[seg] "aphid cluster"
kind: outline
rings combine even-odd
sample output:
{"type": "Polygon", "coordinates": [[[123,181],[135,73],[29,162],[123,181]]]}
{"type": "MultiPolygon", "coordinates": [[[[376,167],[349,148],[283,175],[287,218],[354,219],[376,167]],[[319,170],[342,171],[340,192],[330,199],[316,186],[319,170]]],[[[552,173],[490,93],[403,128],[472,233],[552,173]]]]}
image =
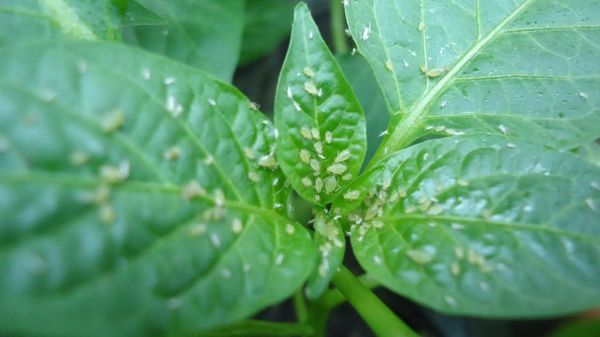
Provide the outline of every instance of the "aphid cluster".
{"type": "Polygon", "coordinates": [[[344,247],[343,234],[338,227],[337,222],[338,217],[330,217],[320,213],[315,219],[314,224],[314,230],[325,240],[318,248],[321,255],[318,270],[319,276],[325,277],[329,274],[331,266],[330,266],[328,258],[332,251],[335,247],[340,248],[344,247]]]}

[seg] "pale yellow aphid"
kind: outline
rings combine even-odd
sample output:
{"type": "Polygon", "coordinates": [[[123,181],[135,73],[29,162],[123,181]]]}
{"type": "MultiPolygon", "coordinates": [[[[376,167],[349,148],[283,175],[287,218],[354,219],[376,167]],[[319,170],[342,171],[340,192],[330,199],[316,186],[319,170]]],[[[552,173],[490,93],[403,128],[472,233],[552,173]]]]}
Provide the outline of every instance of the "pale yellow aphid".
{"type": "Polygon", "coordinates": [[[244,147],[244,154],[246,158],[250,159],[254,159],[254,152],[252,148],[250,148],[246,147],[245,149],[244,147]]]}
{"type": "Polygon", "coordinates": [[[104,165],[100,167],[100,175],[104,181],[110,184],[118,183],[124,181],[129,176],[130,172],[130,164],[126,161],[121,161],[118,166],[114,166],[104,165]]]}
{"type": "Polygon", "coordinates": [[[193,180],[184,185],[184,186],[182,190],[182,194],[185,199],[191,199],[195,197],[202,196],[206,196],[207,192],[206,191],[197,181],[193,180]]]}
{"type": "Polygon", "coordinates": [[[295,227],[291,224],[287,224],[285,227],[285,232],[290,235],[294,234],[295,230],[295,227]]]}
{"type": "Polygon", "coordinates": [[[225,201],[225,196],[222,190],[220,189],[216,189],[214,192],[214,202],[217,207],[220,207],[224,205],[225,201]]]}
{"type": "Polygon", "coordinates": [[[305,149],[301,149],[299,153],[299,158],[300,156],[301,161],[307,164],[309,164],[311,159],[310,158],[310,152],[305,149]]]}
{"type": "Polygon", "coordinates": [[[308,140],[312,139],[312,134],[309,128],[305,127],[301,127],[300,130],[301,135],[306,139],[308,140]]]}
{"type": "Polygon", "coordinates": [[[333,135],[331,131],[327,131],[325,134],[325,140],[327,144],[328,142],[328,144],[332,143],[333,139],[333,135]]]}
{"type": "Polygon", "coordinates": [[[350,173],[346,173],[348,174],[344,174],[342,177],[342,180],[347,181],[351,180],[353,177],[354,176],[350,173]]]}
{"type": "Polygon", "coordinates": [[[355,200],[359,198],[360,196],[360,192],[356,190],[352,190],[345,193],[343,197],[347,200],[355,200]]]}
{"type": "Polygon", "coordinates": [[[270,155],[264,155],[259,159],[258,164],[263,167],[268,168],[274,168],[277,166],[277,162],[274,156],[270,155]]]}
{"type": "Polygon", "coordinates": [[[255,172],[252,171],[248,173],[248,177],[252,182],[256,182],[260,181],[260,179],[259,175],[255,172]]]}
{"type": "Polygon", "coordinates": [[[337,163],[330,165],[327,169],[327,171],[333,174],[337,175],[341,175],[345,173],[347,169],[347,166],[343,164],[339,163],[337,163]]]}
{"type": "Polygon", "coordinates": [[[351,155],[351,152],[347,149],[346,149],[342,151],[336,156],[335,161],[336,162],[338,163],[343,162],[349,159],[351,155]]]}
{"type": "Polygon", "coordinates": [[[431,69],[428,69],[425,73],[426,76],[430,78],[434,78],[439,76],[445,73],[448,70],[445,68],[435,68],[431,69]]]}
{"type": "Polygon", "coordinates": [[[391,60],[387,60],[385,63],[385,65],[386,69],[390,71],[391,72],[395,71],[394,70],[394,68],[393,64],[391,60]]]}
{"type": "Polygon", "coordinates": [[[328,195],[332,193],[337,187],[338,186],[336,177],[334,176],[330,176],[325,179],[325,193],[328,195]]]}
{"type": "Polygon", "coordinates": [[[321,193],[321,192],[323,188],[323,182],[322,178],[318,177],[315,180],[315,189],[316,193],[321,193]]]}
{"type": "Polygon", "coordinates": [[[116,219],[117,214],[116,213],[113,206],[111,204],[107,203],[102,205],[101,205],[99,209],[98,210],[100,219],[106,224],[110,224],[114,222],[116,219]]]}
{"type": "Polygon", "coordinates": [[[420,32],[424,31],[425,27],[425,23],[422,21],[421,21],[418,26],[418,31],[420,32]]]}
{"type": "Polygon", "coordinates": [[[309,94],[313,96],[317,96],[319,95],[319,91],[313,82],[309,81],[308,81],[304,83],[304,90],[309,94]]]}
{"type": "Polygon", "coordinates": [[[303,72],[307,77],[314,78],[315,76],[315,72],[309,67],[305,67],[303,70],[303,72]]]}
{"type": "Polygon", "coordinates": [[[323,147],[321,142],[315,142],[314,145],[313,145],[315,149],[318,154],[322,154],[323,152],[323,147]]]}
{"type": "Polygon", "coordinates": [[[319,161],[315,159],[311,159],[310,161],[310,165],[311,167],[316,173],[320,171],[320,165],[319,161]]]}
{"type": "Polygon", "coordinates": [[[231,227],[233,233],[237,234],[241,233],[243,229],[243,225],[240,219],[236,218],[234,218],[232,222],[231,227]]]}
{"type": "Polygon", "coordinates": [[[301,179],[302,184],[307,187],[308,187],[312,186],[312,182],[310,178],[306,177],[305,177],[301,179]]]}
{"type": "Polygon", "coordinates": [[[416,263],[419,264],[425,264],[430,263],[433,259],[434,255],[426,251],[420,250],[408,250],[407,253],[408,257],[416,263]]]}
{"type": "Polygon", "coordinates": [[[121,128],[125,123],[125,116],[122,110],[118,109],[113,111],[107,116],[106,116],[102,122],[102,128],[106,133],[110,133],[115,131],[121,128]]]}
{"type": "Polygon", "coordinates": [[[309,131],[311,131],[311,134],[314,139],[318,140],[320,139],[320,135],[318,130],[315,128],[313,128],[309,131]]]}
{"type": "Polygon", "coordinates": [[[181,151],[180,150],[177,146],[174,146],[168,149],[163,153],[163,157],[167,160],[172,161],[179,159],[181,155],[181,151]]]}

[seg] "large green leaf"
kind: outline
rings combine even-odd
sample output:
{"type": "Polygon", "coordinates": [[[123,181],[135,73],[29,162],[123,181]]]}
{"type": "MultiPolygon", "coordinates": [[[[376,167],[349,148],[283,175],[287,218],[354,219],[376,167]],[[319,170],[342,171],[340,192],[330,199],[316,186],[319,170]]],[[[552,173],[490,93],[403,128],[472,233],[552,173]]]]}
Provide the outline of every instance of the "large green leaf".
{"type": "Polygon", "coordinates": [[[117,1],[111,0],[2,0],[0,4],[0,45],[4,45],[34,39],[40,39],[61,36],[67,36],[90,40],[105,39],[113,40],[120,39],[121,33],[122,8],[117,1]]]}
{"type": "Polygon", "coordinates": [[[389,156],[378,165],[369,170],[350,187],[348,192],[362,196],[355,201],[341,200],[334,203],[333,211],[346,215],[352,226],[351,240],[355,254],[367,272],[395,291],[436,309],[450,313],[497,317],[523,317],[555,315],[589,308],[600,304],[600,169],[570,154],[554,152],[537,145],[521,142],[507,142],[498,137],[449,137],[425,142],[389,156]]]}
{"type": "MultiPolygon", "coordinates": [[[[129,43],[170,57],[210,73],[223,80],[230,81],[236,66],[240,50],[244,20],[243,22],[244,0],[215,1],[211,0],[186,1],[182,0],[131,0],[136,2],[136,6],[131,8],[136,11],[127,16],[140,17],[140,12],[151,11],[163,20],[162,22],[154,20],[149,21],[146,25],[137,24],[126,27],[124,34],[124,40],[129,43]]],[[[149,15],[143,15],[146,19],[149,15]]]]}
{"type": "Polygon", "coordinates": [[[0,50],[0,271],[0,334],[75,336],[141,336],[149,334],[187,334],[238,320],[284,298],[300,286],[312,270],[314,252],[309,233],[286,217],[286,202],[290,191],[280,170],[267,159],[274,155],[274,127],[237,90],[189,67],[123,45],[74,42],[7,48],[0,50]]]}
{"type": "Polygon", "coordinates": [[[471,134],[499,134],[511,139],[524,139],[563,148],[586,143],[600,136],[600,38],[600,2],[593,0],[574,0],[567,3],[559,0],[434,1],[390,0],[358,0],[349,2],[346,8],[349,27],[361,53],[367,58],[384,93],[390,112],[399,115],[399,121],[394,127],[387,145],[389,151],[408,145],[421,136],[471,134]]]}
{"type": "Polygon", "coordinates": [[[293,17],[294,2],[290,0],[246,0],[245,13],[244,30],[241,50],[240,55],[240,63],[245,64],[249,63],[272,51],[289,33],[293,17]]]}
{"type": "Polygon", "coordinates": [[[359,103],[337,63],[322,39],[306,5],[300,4],[296,7],[289,49],[281,71],[275,98],[275,122],[280,134],[277,144],[277,156],[283,170],[293,186],[303,198],[321,205],[328,203],[358,172],[365,154],[366,146],[365,117],[359,103]]]}

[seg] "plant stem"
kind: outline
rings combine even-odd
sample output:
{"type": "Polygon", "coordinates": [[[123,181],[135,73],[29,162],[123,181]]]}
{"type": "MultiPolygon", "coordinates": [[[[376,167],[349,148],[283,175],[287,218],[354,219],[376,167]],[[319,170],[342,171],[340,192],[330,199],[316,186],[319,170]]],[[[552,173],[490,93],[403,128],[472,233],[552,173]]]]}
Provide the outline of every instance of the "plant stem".
{"type": "MultiPolygon", "coordinates": [[[[342,293],[336,288],[330,290],[322,295],[321,301],[328,307],[333,309],[335,307],[345,302],[347,300],[342,293]]],[[[359,281],[364,284],[366,288],[370,290],[376,288],[380,286],[380,282],[366,274],[365,274],[358,277],[359,281]]]]}
{"type": "Polygon", "coordinates": [[[333,44],[333,49],[335,54],[346,54],[348,51],[348,46],[345,34],[345,28],[344,9],[341,0],[330,0],[331,26],[331,32],[333,44]]]}
{"type": "Polygon", "coordinates": [[[302,292],[302,289],[299,289],[299,290],[295,292],[293,299],[295,311],[296,313],[298,323],[302,323],[306,322],[308,314],[307,311],[306,303],[302,292]]]}
{"type": "Polygon", "coordinates": [[[418,334],[413,331],[401,320],[376,296],[345,267],[341,266],[341,270],[334,274],[332,282],[346,298],[378,337],[418,337],[418,334]]]}
{"type": "Polygon", "coordinates": [[[242,322],[196,335],[198,337],[272,337],[295,336],[300,336],[311,335],[313,330],[308,324],[284,323],[273,322],[254,320],[248,320],[242,322]]]}

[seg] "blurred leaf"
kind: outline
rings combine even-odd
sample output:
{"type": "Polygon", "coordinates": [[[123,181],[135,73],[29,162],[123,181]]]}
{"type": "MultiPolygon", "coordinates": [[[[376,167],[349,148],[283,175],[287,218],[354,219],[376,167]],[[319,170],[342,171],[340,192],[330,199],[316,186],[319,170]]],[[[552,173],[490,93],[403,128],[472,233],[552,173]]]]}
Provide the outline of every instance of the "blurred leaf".
{"type": "Polygon", "coordinates": [[[237,321],[287,297],[303,283],[313,269],[314,253],[309,233],[286,216],[286,205],[291,191],[278,167],[265,164],[264,157],[272,157],[276,133],[272,125],[236,89],[190,67],[124,45],[77,42],[62,43],[52,42],[0,49],[0,257],[0,334],[36,336],[103,336],[185,335],[237,321]]]}

